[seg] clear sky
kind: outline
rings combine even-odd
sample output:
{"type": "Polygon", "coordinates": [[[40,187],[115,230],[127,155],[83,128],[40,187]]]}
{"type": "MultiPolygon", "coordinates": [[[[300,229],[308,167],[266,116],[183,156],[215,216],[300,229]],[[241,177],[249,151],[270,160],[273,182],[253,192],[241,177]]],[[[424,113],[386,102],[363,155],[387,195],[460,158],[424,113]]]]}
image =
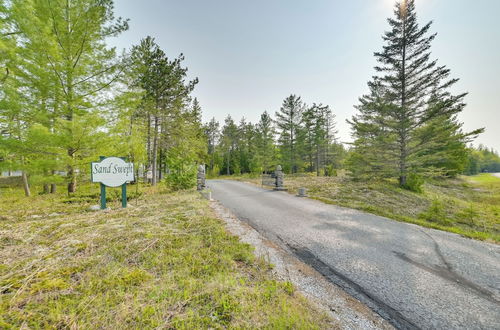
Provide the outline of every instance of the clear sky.
{"type": "MultiPolygon", "coordinates": [[[[309,104],[316,102],[330,105],[336,114],[340,141],[351,141],[349,125],[345,121],[354,114],[358,97],[367,92],[366,83],[374,73],[375,60],[372,52],[381,50],[383,32],[389,28],[386,18],[392,15],[394,0],[212,0],[115,0],[116,15],[131,19],[130,30],[110,42],[120,48],[129,48],[148,35],[153,36],[170,58],[184,52],[191,77],[198,77],[200,82],[195,91],[203,109],[205,122],[214,117],[221,121],[230,113],[238,122],[242,116],[255,123],[264,110],[273,113],[278,110],[284,98],[292,93],[300,95],[309,104]]],[[[454,88],[454,92],[468,91],[467,106],[460,118],[464,121],[466,131],[485,126],[486,132],[477,139],[476,144],[481,143],[500,151],[500,31],[498,16],[500,9],[500,0],[416,0],[418,17],[421,25],[434,20],[432,31],[438,33],[432,49],[434,58],[451,69],[452,75],[461,79],[454,88]]]]}

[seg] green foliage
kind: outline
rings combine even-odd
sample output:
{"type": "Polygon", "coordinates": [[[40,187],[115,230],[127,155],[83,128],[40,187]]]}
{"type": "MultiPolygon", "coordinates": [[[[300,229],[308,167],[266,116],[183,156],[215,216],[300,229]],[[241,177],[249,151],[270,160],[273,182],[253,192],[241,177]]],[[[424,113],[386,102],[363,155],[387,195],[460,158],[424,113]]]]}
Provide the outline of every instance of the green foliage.
{"type": "Polygon", "coordinates": [[[283,168],[290,173],[297,173],[301,165],[300,156],[300,148],[302,147],[302,143],[300,134],[305,106],[300,96],[294,95],[290,95],[289,97],[285,98],[279,112],[276,112],[276,124],[279,131],[279,141],[282,155],[282,159],[287,161],[283,164],[283,168]]]}
{"type": "Polygon", "coordinates": [[[467,93],[453,95],[449,89],[459,80],[450,78],[450,70],[430,59],[431,44],[436,35],[429,33],[431,22],[422,27],[418,25],[415,7],[415,0],[397,2],[394,11],[394,17],[388,20],[391,29],[384,34],[383,38],[385,42],[382,52],[374,53],[379,65],[375,67],[377,74],[368,84],[370,92],[360,98],[360,103],[357,107],[358,113],[349,121],[354,132],[353,155],[349,161],[349,168],[355,176],[386,178],[398,178],[401,186],[407,186],[408,173],[419,173],[428,176],[445,175],[454,176],[462,172],[467,161],[466,144],[484,130],[481,129],[466,133],[462,132],[462,123],[458,121],[457,116],[465,107],[464,99],[467,93]]]}
{"type": "Polygon", "coordinates": [[[255,160],[260,173],[267,173],[273,170],[276,166],[276,154],[277,150],[274,142],[276,133],[273,120],[266,110],[261,116],[259,121],[256,126],[256,149],[255,160]]]}
{"type": "Polygon", "coordinates": [[[447,213],[445,209],[445,206],[443,202],[437,199],[434,199],[431,204],[427,210],[419,214],[419,218],[424,220],[441,224],[450,224],[450,220],[447,217],[447,213]]]}
{"type": "Polygon", "coordinates": [[[67,171],[68,193],[76,189],[76,176],[88,167],[81,165],[100,151],[95,147],[103,144],[105,121],[100,114],[109,96],[108,92],[120,73],[120,63],[116,58],[114,49],[106,46],[105,39],[117,35],[128,28],[127,21],[113,17],[113,2],[109,0],[100,1],[86,0],[65,1],[13,0],[1,7],[2,16],[8,24],[1,26],[4,42],[12,47],[10,51],[6,52],[9,74],[3,85],[4,90],[0,104],[0,130],[5,136],[4,142],[8,149],[8,157],[11,169],[21,169],[24,173],[25,193],[29,195],[28,176],[38,183],[43,183],[37,178],[46,177],[45,183],[56,183],[56,176],[49,176],[56,171],[67,171]]]}
{"type": "Polygon", "coordinates": [[[470,203],[470,205],[457,214],[457,218],[462,221],[466,221],[464,222],[469,223],[475,224],[477,219],[478,218],[480,214],[475,210],[474,205],[473,203],[470,203]]]}
{"type": "Polygon", "coordinates": [[[402,188],[415,192],[420,193],[423,191],[422,189],[424,182],[424,180],[422,176],[418,174],[414,173],[409,173],[406,182],[402,187],[402,188]]]}
{"type": "Polygon", "coordinates": [[[240,137],[238,127],[231,116],[229,115],[225,118],[225,123],[222,129],[220,148],[223,155],[223,162],[220,167],[221,171],[221,174],[241,174],[240,158],[239,160],[240,154],[238,151],[239,147],[240,137]]]}
{"type": "Polygon", "coordinates": [[[214,118],[204,126],[204,130],[208,146],[209,162],[208,172],[212,175],[218,173],[224,175],[272,172],[278,164],[282,166],[285,172],[291,173],[304,169],[310,172],[314,172],[318,175],[332,175],[326,168],[337,169],[343,166],[343,162],[346,152],[342,144],[336,142],[335,116],[329,106],[315,104],[311,107],[307,107],[301,100],[299,96],[292,95],[285,99],[281,108],[276,114],[276,121],[266,111],[262,114],[259,121],[256,125],[249,123],[243,118],[238,126],[231,116],[226,117],[223,127],[219,132],[219,124],[214,118]]]}
{"type": "Polygon", "coordinates": [[[155,185],[159,179],[158,173],[165,173],[167,169],[169,158],[174,158],[170,165],[174,167],[175,185],[180,186],[188,185],[189,181],[184,177],[189,173],[183,170],[185,164],[189,164],[195,160],[201,162],[206,156],[199,146],[204,142],[203,132],[201,124],[201,108],[196,98],[191,106],[190,94],[198,82],[197,78],[191,81],[187,81],[187,69],[181,66],[184,56],[180,54],[175,60],[170,60],[165,53],[155,42],[153,38],[149,36],[141,40],[140,44],[133,47],[130,60],[133,69],[127,82],[130,89],[137,88],[142,91],[142,99],[131,119],[141,118],[147,140],[145,141],[147,159],[144,168],[152,172],[152,184],[155,185]],[[184,162],[178,159],[184,157],[184,162]]]}
{"type": "Polygon", "coordinates": [[[170,158],[168,162],[171,171],[166,177],[166,182],[169,187],[175,190],[189,189],[195,186],[196,182],[197,166],[193,164],[187,165],[184,162],[184,160],[177,157],[177,159],[170,158]]]}
{"type": "Polygon", "coordinates": [[[497,152],[492,149],[491,150],[487,148],[482,145],[480,145],[477,149],[473,148],[468,149],[468,154],[467,165],[465,169],[464,168],[464,173],[468,175],[474,175],[479,173],[488,172],[500,172],[500,157],[497,152]]]}

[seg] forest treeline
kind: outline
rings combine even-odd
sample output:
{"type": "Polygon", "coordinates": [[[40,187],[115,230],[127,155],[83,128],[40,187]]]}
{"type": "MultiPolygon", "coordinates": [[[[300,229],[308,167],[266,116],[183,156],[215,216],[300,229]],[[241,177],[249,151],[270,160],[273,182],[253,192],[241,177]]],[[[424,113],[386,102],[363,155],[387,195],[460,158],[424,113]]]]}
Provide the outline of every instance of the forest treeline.
{"type": "Polygon", "coordinates": [[[154,186],[162,179],[174,189],[190,187],[195,183],[197,164],[205,163],[212,175],[270,172],[280,163],[286,173],[311,172],[321,175],[335,175],[338,168],[344,168],[357,179],[396,178],[402,187],[418,190],[425,178],[432,176],[453,176],[463,173],[472,174],[484,171],[499,171],[499,159],[496,153],[483,147],[471,150],[470,143],[483,129],[465,132],[457,117],[464,108],[466,93],[453,94],[450,90],[458,80],[450,77],[450,71],[431,57],[430,46],[436,35],[430,33],[431,22],[421,27],[417,23],[414,0],[396,2],[393,18],[388,19],[390,29],[383,36],[383,50],[374,54],[378,62],[373,79],[368,84],[369,93],[360,98],[355,115],[349,121],[352,128],[353,144],[342,144],[337,140],[335,125],[335,109],[323,104],[306,105],[298,94],[284,98],[281,108],[262,113],[258,122],[253,124],[243,119],[236,121],[229,115],[222,124],[213,119],[203,125],[200,102],[192,96],[199,79],[189,80],[183,54],[170,58],[150,36],[120,55],[107,42],[129,28],[128,20],[113,16],[113,0],[9,0],[0,3],[0,170],[21,170],[25,194],[29,196],[34,184],[46,193],[55,192],[57,185],[66,184],[68,193],[76,192],[78,180],[88,179],[89,164],[103,155],[123,156],[135,164],[137,179],[149,180],[154,186]]]}
{"type": "Polygon", "coordinates": [[[499,153],[492,149],[489,149],[483,145],[479,145],[479,148],[473,148],[469,149],[469,154],[467,164],[463,174],[470,175],[474,175],[480,173],[500,173],[500,158],[499,153]]]}
{"type": "Polygon", "coordinates": [[[318,175],[333,175],[336,169],[340,167],[346,152],[342,144],[336,140],[335,116],[329,106],[320,104],[306,105],[298,95],[289,95],[283,102],[282,106],[276,113],[274,118],[266,111],[261,114],[260,119],[255,125],[243,119],[238,123],[229,115],[222,125],[214,118],[204,126],[208,144],[208,172],[214,175],[222,174],[267,173],[274,170],[279,163],[287,173],[314,172],[318,175]]]}

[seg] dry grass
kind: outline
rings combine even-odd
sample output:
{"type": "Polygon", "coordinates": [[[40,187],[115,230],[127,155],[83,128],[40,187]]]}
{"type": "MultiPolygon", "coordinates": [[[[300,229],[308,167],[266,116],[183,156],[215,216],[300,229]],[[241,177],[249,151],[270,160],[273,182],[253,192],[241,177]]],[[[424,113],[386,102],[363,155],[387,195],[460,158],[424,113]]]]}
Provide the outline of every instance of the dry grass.
{"type": "Polygon", "coordinates": [[[66,328],[79,329],[156,328],[328,328],[332,325],[327,317],[318,311],[296,292],[291,284],[275,281],[270,272],[270,265],[253,257],[251,248],[226,232],[221,221],[216,219],[204,200],[194,191],[171,193],[144,190],[141,197],[132,201],[133,207],[125,210],[119,209],[108,212],[84,212],[87,206],[95,201],[68,203],[63,196],[38,196],[28,199],[4,190],[0,199],[0,328],[66,328]]]}

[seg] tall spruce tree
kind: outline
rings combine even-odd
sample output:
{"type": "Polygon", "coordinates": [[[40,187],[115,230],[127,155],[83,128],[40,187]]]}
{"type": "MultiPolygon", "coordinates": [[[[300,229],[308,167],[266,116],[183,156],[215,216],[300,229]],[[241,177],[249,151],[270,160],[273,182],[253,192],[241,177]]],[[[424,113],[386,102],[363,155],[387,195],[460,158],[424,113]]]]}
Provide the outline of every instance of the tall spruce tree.
{"type": "Polygon", "coordinates": [[[272,119],[266,110],[261,116],[259,121],[256,125],[256,157],[257,163],[261,171],[266,172],[272,170],[272,166],[275,165],[275,131],[274,124],[272,119]]]}
{"type": "Polygon", "coordinates": [[[440,165],[435,159],[446,157],[453,158],[455,153],[445,146],[455,143],[462,146],[482,130],[478,130],[468,133],[463,133],[456,116],[465,106],[463,100],[467,93],[452,95],[449,90],[458,80],[449,78],[450,71],[444,66],[439,66],[436,60],[431,60],[430,47],[437,34],[428,34],[432,21],[421,27],[417,23],[414,0],[404,0],[395,4],[394,17],[388,19],[391,30],[385,33],[383,37],[385,44],[382,51],[374,54],[379,64],[375,69],[377,74],[368,85],[371,93],[360,98],[360,103],[357,107],[359,113],[349,121],[353,129],[355,151],[351,160],[351,167],[356,174],[372,173],[379,176],[398,177],[401,186],[406,186],[409,173],[427,172],[440,165]]]}
{"type": "Polygon", "coordinates": [[[209,123],[204,125],[204,132],[206,137],[207,143],[207,149],[209,160],[209,170],[213,175],[214,169],[216,165],[216,148],[219,142],[220,134],[220,125],[218,121],[214,118],[212,118],[209,123]]]}
{"type": "Polygon", "coordinates": [[[328,139],[327,120],[328,120],[327,116],[329,112],[329,107],[319,104],[314,104],[303,113],[304,123],[304,133],[305,139],[304,144],[311,172],[315,170],[318,177],[320,174],[321,163],[324,163],[325,159],[324,149],[327,147],[329,143],[328,139]]]}
{"type": "Polygon", "coordinates": [[[291,95],[284,100],[279,112],[276,112],[276,123],[280,135],[279,140],[282,157],[285,162],[285,168],[291,173],[296,173],[299,168],[299,133],[302,123],[302,117],[305,107],[300,96],[291,95]]]}
{"type": "Polygon", "coordinates": [[[224,156],[223,157],[224,161],[221,167],[221,174],[227,174],[227,175],[240,173],[239,158],[238,148],[239,142],[239,132],[237,124],[234,121],[232,117],[228,115],[225,120],[224,126],[222,128],[222,133],[220,142],[220,146],[222,150],[224,156]]]}

